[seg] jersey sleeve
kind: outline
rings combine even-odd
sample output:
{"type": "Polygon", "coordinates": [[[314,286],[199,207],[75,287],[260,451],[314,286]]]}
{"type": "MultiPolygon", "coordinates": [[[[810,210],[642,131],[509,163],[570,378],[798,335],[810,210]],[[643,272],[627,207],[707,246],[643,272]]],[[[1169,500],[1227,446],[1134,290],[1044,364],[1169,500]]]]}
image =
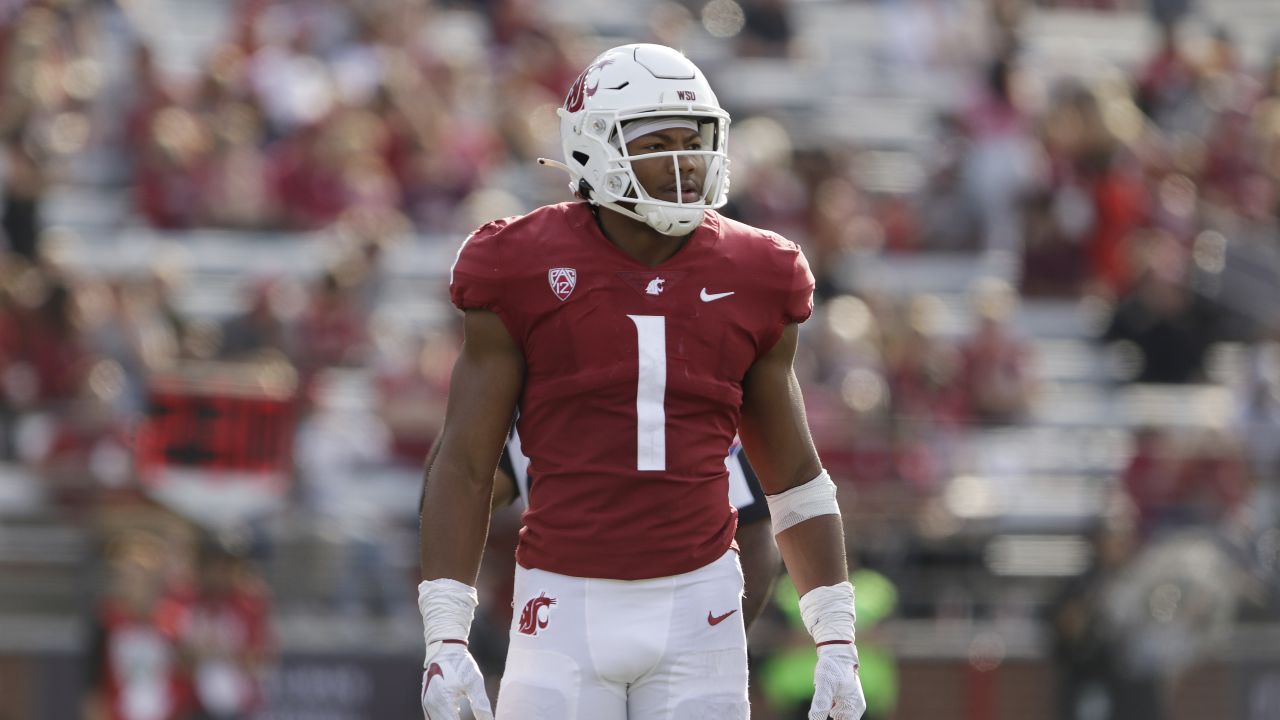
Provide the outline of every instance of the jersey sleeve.
{"type": "Polygon", "coordinates": [[[502,260],[500,231],[506,225],[501,221],[494,221],[478,229],[464,241],[459,250],[450,274],[450,300],[460,310],[482,309],[494,312],[500,316],[506,315],[504,284],[504,264],[502,260]]]}
{"type": "Polygon", "coordinates": [[[788,243],[793,249],[793,258],[790,270],[790,283],[784,309],[784,318],[786,323],[804,323],[813,313],[813,294],[815,286],[815,280],[805,256],[798,246],[788,243]]]}
{"type": "Polygon", "coordinates": [[[775,234],[769,233],[772,245],[768,254],[767,265],[762,266],[768,307],[765,311],[769,320],[762,329],[761,340],[759,346],[761,355],[775,346],[788,325],[802,323],[810,317],[813,311],[813,296],[815,281],[807,261],[798,245],[775,234]]]}

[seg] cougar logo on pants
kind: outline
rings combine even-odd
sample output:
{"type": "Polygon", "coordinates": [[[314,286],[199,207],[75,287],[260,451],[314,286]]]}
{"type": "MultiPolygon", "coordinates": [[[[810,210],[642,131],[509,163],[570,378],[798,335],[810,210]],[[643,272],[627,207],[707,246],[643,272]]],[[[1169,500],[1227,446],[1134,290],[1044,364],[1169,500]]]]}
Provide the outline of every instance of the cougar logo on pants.
{"type": "Polygon", "coordinates": [[[520,618],[519,632],[531,636],[536,636],[539,630],[545,629],[548,625],[551,606],[556,604],[556,599],[546,597],[545,592],[540,592],[538,597],[531,599],[523,608],[520,618]]]}

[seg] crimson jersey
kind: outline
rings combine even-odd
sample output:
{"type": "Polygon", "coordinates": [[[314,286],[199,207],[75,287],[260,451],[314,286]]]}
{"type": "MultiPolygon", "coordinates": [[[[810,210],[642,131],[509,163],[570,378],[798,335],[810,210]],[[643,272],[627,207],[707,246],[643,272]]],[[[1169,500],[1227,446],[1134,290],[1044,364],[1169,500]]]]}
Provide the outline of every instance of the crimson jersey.
{"type": "Polygon", "coordinates": [[[813,277],[798,247],[784,238],[711,213],[674,256],[653,269],[629,257],[602,235],[587,203],[564,203],[482,226],[462,245],[451,275],[451,299],[458,308],[494,311],[523,352],[527,370],[519,405],[518,429],[538,483],[525,516],[516,558],[522,566],[573,576],[630,580],[683,574],[713,562],[731,546],[737,515],[727,500],[726,454],[738,428],[744,374],[778,340],[787,324],[806,321],[812,310],[813,277]]]}

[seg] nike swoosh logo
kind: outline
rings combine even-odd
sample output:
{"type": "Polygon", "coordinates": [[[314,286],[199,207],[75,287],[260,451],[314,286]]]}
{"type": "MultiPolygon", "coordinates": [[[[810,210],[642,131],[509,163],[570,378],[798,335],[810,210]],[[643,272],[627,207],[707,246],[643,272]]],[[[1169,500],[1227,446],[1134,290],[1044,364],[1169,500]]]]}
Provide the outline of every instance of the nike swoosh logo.
{"type": "Polygon", "coordinates": [[[736,610],[732,610],[722,615],[713,616],[710,611],[708,612],[707,621],[710,626],[714,626],[717,625],[738,611],[736,610]]]}
{"type": "Polygon", "coordinates": [[[710,302],[736,294],[734,291],[719,293],[708,293],[706,288],[702,288],[700,294],[700,299],[704,302],[710,302]]]}

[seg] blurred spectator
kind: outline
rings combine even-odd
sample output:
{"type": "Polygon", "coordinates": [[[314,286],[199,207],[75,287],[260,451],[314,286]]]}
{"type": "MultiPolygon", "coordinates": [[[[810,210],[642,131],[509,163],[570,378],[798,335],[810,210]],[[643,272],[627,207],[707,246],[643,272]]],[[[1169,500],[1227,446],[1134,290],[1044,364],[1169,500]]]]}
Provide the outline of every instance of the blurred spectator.
{"type": "Polygon", "coordinates": [[[147,377],[151,372],[169,367],[180,355],[180,339],[158,305],[153,282],[149,278],[117,277],[107,281],[104,288],[95,291],[96,302],[86,304],[86,314],[94,316],[86,324],[86,338],[96,354],[113,359],[124,372],[125,386],[120,398],[121,409],[136,412],[143,408],[147,377]]]}
{"type": "Polygon", "coordinates": [[[299,361],[305,369],[358,365],[365,361],[368,341],[366,318],[362,313],[350,287],[346,286],[335,271],[327,271],[314,281],[308,302],[298,322],[299,361]]]}
{"type": "Polygon", "coordinates": [[[970,148],[960,118],[950,114],[941,114],[937,120],[938,131],[935,140],[936,146],[927,159],[929,171],[928,177],[915,198],[915,211],[918,218],[921,247],[925,250],[970,252],[980,249],[982,238],[981,220],[977,207],[966,194],[964,184],[964,160],[970,148]]]}
{"type": "Polygon", "coordinates": [[[3,368],[3,390],[10,405],[21,409],[58,409],[76,397],[93,359],[82,333],[74,288],[64,279],[46,276],[33,267],[17,271],[11,281],[10,291],[13,301],[0,319],[0,364],[3,368]]]}
{"type": "Polygon", "coordinates": [[[936,335],[937,310],[935,298],[922,296],[913,298],[905,312],[905,320],[887,340],[885,348],[886,376],[889,386],[892,412],[898,418],[923,423],[931,427],[953,426],[963,420],[965,403],[964,390],[958,379],[961,368],[956,350],[936,335]]]}
{"type": "Polygon", "coordinates": [[[88,720],[187,720],[192,707],[192,690],[178,647],[183,608],[168,593],[163,544],[144,533],[134,533],[132,537],[125,537],[109,552],[107,593],[96,609],[92,623],[89,657],[91,680],[85,704],[85,714],[88,720]]]}
{"type": "Polygon", "coordinates": [[[408,578],[397,575],[397,539],[407,519],[416,518],[416,504],[403,502],[418,495],[423,455],[418,456],[416,465],[406,474],[403,465],[391,467],[391,439],[388,429],[362,398],[344,397],[327,387],[332,378],[322,373],[317,379],[315,410],[300,425],[296,441],[297,457],[307,509],[323,523],[326,533],[341,540],[341,563],[329,595],[321,599],[337,611],[355,618],[371,615],[398,616],[411,606],[408,578]]]}
{"type": "MultiPolygon", "coordinates": [[[[1199,99],[1197,93],[1200,71],[1188,56],[1183,46],[1178,24],[1172,20],[1159,24],[1160,38],[1156,53],[1136,75],[1138,107],[1159,126],[1165,130],[1195,132],[1201,117],[1199,99]]],[[[1154,6],[1180,4],[1185,8],[1186,0],[1155,0],[1154,6]]]]}
{"type": "Polygon", "coordinates": [[[1256,163],[1255,150],[1250,132],[1250,114],[1233,109],[1215,116],[1207,141],[1205,164],[1200,178],[1206,202],[1236,205],[1245,195],[1244,190],[1251,177],[1256,163]]]}
{"type": "Polygon", "coordinates": [[[67,412],[53,419],[47,446],[37,459],[40,474],[50,489],[55,501],[68,516],[82,519],[92,514],[96,506],[113,494],[136,492],[132,459],[132,442],[126,422],[122,421],[117,398],[125,393],[125,376],[118,363],[101,359],[92,369],[67,412]]]}
{"type": "Polygon", "coordinates": [[[1240,511],[1249,493],[1248,469],[1239,445],[1220,434],[1206,430],[1161,430],[1147,428],[1138,433],[1132,458],[1122,477],[1123,487],[1138,513],[1139,527],[1143,537],[1150,537],[1169,530],[1189,526],[1218,527],[1240,511]]]}
{"type": "Polygon", "coordinates": [[[4,197],[0,212],[0,226],[10,252],[33,262],[39,258],[39,241],[42,229],[40,214],[42,198],[48,183],[48,173],[44,166],[44,161],[20,132],[15,132],[5,143],[5,174],[3,190],[4,197]]]}
{"type": "Polygon", "coordinates": [[[152,267],[146,277],[141,280],[141,292],[150,308],[151,318],[155,324],[157,334],[166,335],[172,339],[177,357],[181,359],[197,358],[206,359],[216,351],[216,340],[211,326],[208,322],[196,323],[178,306],[178,293],[184,281],[180,269],[159,260],[152,267]]]}
{"type": "Polygon", "coordinates": [[[1188,680],[1188,673],[1199,672],[1208,652],[1219,648],[1234,626],[1238,608],[1244,599],[1249,579],[1238,561],[1213,532],[1194,528],[1148,543],[1103,589],[1101,621],[1112,641],[1110,659],[1115,669],[1110,701],[1111,719],[1161,720],[1174,717],[1174,690],[1188,680]]]}
{"type": "Polygon", "coordinates": [[[1029,410],[1033,390],[1029,348],[1013,335],[1009,327],[1009,318],[1016,309],[1017,297],[1008,285],[998,281],[991,281],[978,288],[973,303],[978,322],[977,330],[961,344],[959,351],[961,358],[960,384],[968,395],[968,412],[976,421],[991,424],[1007,424],[1024,420],[1029,410]]]}
{"type": "Polygon", "coordinates": [[[253,229],[277,226],[280,220],[276,215],[278,203],[271,183],[269,158],[262,152],[263,132],[262,122],[255,107],[248,104],[228,104],[217,108],[214,148],[210,159],[206,185],[202,194],[202,220],[214,226],[253,229]]]}
{"type": "Polygon", "coordinates": [[[1255,483],[1254,512],[1258,526],[1280,526],[1280,345],[1271,342],[1251,350],[1247,359],[1247,368],[1238,388],[1236,425],[1244,444],[1248,464],[1255,483]]]}
{"type": "Polygon", "coordinates": [[[281,305],[289,304],[289,296],[294,289],[288,281],[263,279],[247,284],[244,290],[247,297],[245,310],[240,314],[227,319],[222,325],[219,352],[220,356],[226,359],[247,359],[267,355],[277,355],[292,359],[294,348],[288,325],[282,315],[281,305]]]}
{"type": "Polygon", "coordinates": [[[348,210],[331,230],[337,239],[340,256],[338,272],[349,282],[359,312],[367,316],[372,316],[384,299],[392,271],[385,261],[388,250],[396,243],[404,239],[410,230],[408,219],[396,210],[384,207],[365,207],[348,210]]]}
{"type": "Polygon", "coordinates": [[[964,176],[969,198],[981,210],[984,250],[1018,258],[1022,255],[1023,203],[1044,182],[1044,153],[1032,135],[1017,61],[1011,57],[998,57],[987,66],[986,82],[964,121],[972,143],[965,164],[964,176]]]}
{"type": "Polygon", "coordinates": [[[135,178],[138,209],[149,223],[160,228],[174,229],[189,228],[199,224],[201,203],[212,140],[209,129],[201,117],[176,105],[170,105],[149,116],[135,178]]]}
{"type": "Polygon", "coordinates": [[[1136,529],[1142,537],[1151,536],[1163,519],[1162,515],[1165,505],[1178,494],[1177,485],[1180,479],[1179,454],[1171,435],[1155,427],[1142,427],[1135,433],[1133,450],[1122,476],[1122,484],[1127,498],[1131,499],[1136,515],[1134,519],[1136,529]]]}
{"type": "Polygon", "coordinates": [[[1123,342],[1138,368],[1134,379],[1139,382],[1164,383],[1187,383],[1204,380],[1204,356],[1214,338],[1214,314],[1208,303],[1194,293],[1187,283],[1185,260],[1179,248],[1167,237],[1156,234],[1149,237],[1145,245],[1146,265],[1132,290],[1118,301],[1102,339],[1110,343],[1123,342]]]}
{"type": "Polygon", "coordinates": [[[1130,258],[1131,253],[1130,244],[1133,236],[1146,216],[1147,208],[1146,190],[1139,174],[1139,170],[1127,154],[1107,154],[1083,159],[1085,177],[1089,181],[1095,218],[1087,243],[1088,259],[1090,268],[1089,277],[1096,288],[1114,298],[1129,289],[1134,279],[1130,258]]]}
{"type": "Polygon", "coordinates": [[[174,98],[166,86],[151,49],[147,44],[141,43],[132,50],[129,87],[131,96],[124,100],[124,125],[123,129],[124,155],[132,171],[138,172],[140,155],[151,143],[154,118],[160,111],[173,104],[174,98]]]}
{"type": "Polygon", "coordinates": [[[274,191],[281,198],[285,226],[292,229],[314,229],[322,227],[338,217],[345,206],[341,150],[333,132],[327,132],[320,126],[308,126],[282,140],[274,150],[274,191]]]}
{"type": "Polygon", "coordinates": [[[449,378],[458,353],[458,342],[450,333],[432,332],[414,339],[412,348],[405,356],[379,372],[376,380],[378,414],[391,433],[392,450],[398,461],[418,466],[427,455],[438,434],[446,403],[449,378]]]}
{"type": "Polygon", "coordinates": [[[1251,477],[1241,442],[1233,436],[1217,429],[1203,431],[1189,445],[1180,480],[1183,496],[1178,499],[1183,522],[1189,525],[1212,528],[1224,528],[1238,520],[1240,512],[1251,493],[1251,477]]]}
{"type": "Polygon", "coordinates": [[[269,625],[270,605],[265,589],[240,549],[219,538],[208,538],[201,547],[198,569],[198,584],[184,611],[179,630],[181,649],[191,669],[195,703],[194,720],[249,720],[261,709],[260,677],[270,657],[272,644],[269,625]]]}
{"type": "MultiPolygon", "coordinates": [[[[1147,191],[1140,167],[1132,153],[1108,122],[1103,107],[1130,107],[1130,98],[1120,93],[1101,95],[1090,87],[1074,82],[1066,82],[1059,87],[1044,119],[1044,139],[1052,170],[1052,196],[1046,209],[1051,214],[1057,246],[1069,254],[1047,257],[1048,262],[1059,266],[1058,273],[1071,272],[1060,268],[1079,268],[1081,249],[1092,291],[1113,297],[1125,291],[1133,280],[1128,258],[1130,237],[1147,215],[1147,191]]],[[[1051,266],[1043,268],[1047,274],[1055,271],[1051,266]]],[[[1078,293],[1081,289],[1077,283],[1072,292],[1078,293]]]]}
{"type": "Polygon", "coordinates": [[[1147,689],[1145,684],[1134,685],[1123,673],[1115,654],[1117,638],[1112,635],[1104,617],[1107,588],[1131,563],[1141,544],[1130,508],[1122,502],[1113,503],[1113,509],[1100,519],[1090,538],[1093,551],[1091,564],[1084,572],[1066,582],[1048,608],[1058,678],[1056,712],[1057,720],[1157,720],[1151,714],[1127,715],[1121,709],[1134,707],[1124,698],[1147,689]]]}

